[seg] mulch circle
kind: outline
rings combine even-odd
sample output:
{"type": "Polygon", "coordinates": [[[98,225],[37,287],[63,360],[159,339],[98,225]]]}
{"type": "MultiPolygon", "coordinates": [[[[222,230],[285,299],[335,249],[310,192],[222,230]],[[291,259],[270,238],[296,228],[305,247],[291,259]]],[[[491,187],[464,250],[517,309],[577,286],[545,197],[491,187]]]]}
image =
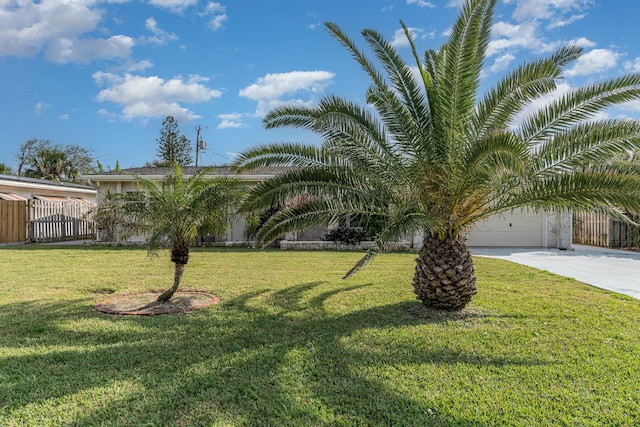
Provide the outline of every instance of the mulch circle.
{"type": "Polygon", "coordinates": [[[134,315],[147,316],[174,313],[180,313],[202,308],[219,303],[220,299],[216,296],[205,292],[189,291],[181,291],[175,293],[171,299],[164,303],[158,303],[156,300],[160,294],[152,292],[124,295],[117,296],[104,302],[96,303],[95,308],[99,311],[107,314],[134,315]]]}

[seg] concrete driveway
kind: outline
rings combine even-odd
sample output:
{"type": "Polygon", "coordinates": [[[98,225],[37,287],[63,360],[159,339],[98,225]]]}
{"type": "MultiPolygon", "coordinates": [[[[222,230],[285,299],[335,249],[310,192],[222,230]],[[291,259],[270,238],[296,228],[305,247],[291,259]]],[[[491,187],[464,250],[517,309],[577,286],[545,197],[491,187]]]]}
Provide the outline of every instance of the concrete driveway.
{"type": "Polygon", "coordinates": [[[606,289],[640,299],[640,253],[611,249],[578,245],[574,245],[575,250],[569,251],[554,249],[530,248],[510,248],[476,247],[469,248],[473,255],[502,259],[569,277],[602,289],[606,289]]]}

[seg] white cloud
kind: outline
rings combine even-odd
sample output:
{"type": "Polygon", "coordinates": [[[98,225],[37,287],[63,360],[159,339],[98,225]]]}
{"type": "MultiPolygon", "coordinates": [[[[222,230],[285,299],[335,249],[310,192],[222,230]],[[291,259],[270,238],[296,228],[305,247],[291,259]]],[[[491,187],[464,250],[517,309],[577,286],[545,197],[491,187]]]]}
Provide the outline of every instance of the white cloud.
{"type": "Polygon", "coordinates": [[[239,95],[256,101],[258,104],[256,114],[263,115],[268,111],[278,105],[284,104],[311,105],[312,99],[303,99],[299,97],[303,94],[312,94],[321,93],[327,86],[331,84],[334,74],[326,71],[292,71],[294,72],[269,74],[258,79],[257,82],[245,88],[240,90],[239,95]],[[291,98],[297,96],[299,98],[291,98]]]}
{"type": "Polygon", "coordinates": [[[110,123],[114,123],[116,122],[118,118],[117,114],[107,111],[109,110],[104,109],[100,109],[97,113],[104,118],[110,123]]]}
{"type": "Polygon", "coordinates": [[[153,67],[153,63],[151,61],[147,60],[142,60],[137,62],[131,61],[130,61],[126,63],[122,66],[122,70],[123,70],[130,73],[130,72],[141,71],[145,70],[145,69],[153,67]]]}
{"type": "Polygon", "coordinates": [[[581,38],[573,39],[568,41],[564,40],[558,40],[550,42],[541,43],[536,51],[538,53],[542,54],[551,52],[565,46],[569,45],[573,45],[584,48],[591,48],[596,46],[596,43],[584,37],[579,37],[581,38]]]}
{"type": "Polygon", "coordinates": [[[216,117],[221,120],[216,129],[242,128],[247,127],[243,120],[246,114],[238,113],[231,113],[227,114],[221,114],[216,117]]]}
{"type": "Polygon", "coordinates": [[[618,60],[620,58],[620,54],[608,49],[594,49],[579,58],[571,69],[567,70],[565,74],[570,77],[577,76],[582,76],[605,72],[617,66],[618,60]]]}
{"type": "Polygon", "coordinates": [[[200,117],[182,105],[183,103],[192,104],[207,102],[221,96],[221,91],[210,89],[203,85],[208,79],[197,75],[191,76],[186,80],[179,76],[166,80],[156,76],[143,77],[130,74],[120,75],[103,72],[96,72],[93,76],[96,83],[100,86],[107,85],[106,89],[101,90],[97,96],[98,102],[111,102],[119,105],[122,109],[121,117],[127,120],[139,118],[143,119],[171,115],[181,120],[192,120],[200,117]]]}
{"type": "Polygon", "coordinates": [[[493,64],[489,69],[490,72],[496,72],[504,70],[508,68],[511,63],[515,60],[515,56],[509,53],[505,53],[507,54],[502,55],[495,60],[493,64]]]}
{"type": "Polygon", "coordinates": [[[584,37],[581,37],[577,39],[570,40],[567,44],[578,46],[584,48],[588,48],[597,46],[596,45],[596,43],[584,37]]]}
{"type": "Polygon", "coordinates": [[[135,43],[132,38],[125,35],[114,35],[107,38],[88,35],[98,30],[104,11],[97,7],[97,2],[93,0],[44,0],[37,2],[22,0],[2,0],[0,4],[0,56],[34,56],[44,51],[47,59],[60,63],[76,62],[85,63],[100,59],[128,58],[135,43]]]}
{"type": "Polygon", "coordinates": [[[95,30],[102,17],[99,9],[91,9],[87,3],[80,0],[46,0],[39,2],[35,2],[19,0],[4,0],[0,5],[0,55],[30,56],[40,53],[52,40],[67,39],[76,39],[82,34],[95,30]]]}
{"type": "Polygon", "coordinates": [[[146,38],[147,42],[158,45],[164,45],[169,41],[173,41],[178,40],[178,36],[174,33],[170,33],[158,27],[157,21],[153,17],[149,17],[145,22],[145,28],[154,34],[152,35],[154,36],[146,38]]]}
{"type": "Polygon", "coordinates": [[[513,13],[513,18],[519,22],[535,22],[536,27],[542,21],[547,22],[546,28],[549,29],[564,27],[585,17],[585,13],[574,13],[584,11],[595,2],[592,0],[504,0],[508,4],[513,3],[517,4],[513,13]]]}
{"type": "Polygon", "coordinates": [[[40,115],[38,114],[42,114],[43,111],[52,107],[52,104],[50,104],[42,102],[38,102],[34,107],[34,113],[40,115]]]}
{"type": "MultiPolygon", "coordinates": [[[[397,48],[402,47],[409,47],[409,42],[405,34],[404,29],[398,29],[395,33],[393,38],[390,43],[393,46],[397,48]]],[[[409,27],[408,30],[414,40],[423,40],[429,37],[433,37],[433,33],[425,34],[424,30],[417,28],[409,27]]]]}
{"type": "Polygon", "coordinates": [[[205,9],[205,13],[208,14],[214,14],[225,13],[226,11],[226,7],[219,3],[215,2],[208,2],[208,3],[205,9]]]}
{"type": "Polygon", "coordinates": [[[549,29],[564,27],[585,17],[587,15],[585,14],[581,14],[579,15],[572,15],[565,19],[560,19],[554,20],[546,27],[549,29]]]}
{"type": "Polygon", "coordinates": [[[224,23],[227,19],[226,11],[226,7],[219,3],[215,2],[209,2],[206,7],[204,12],[200,15],[210,17],[209,26],[213,31],[217,31],[223,27],[224,23]]]}
{"type": "Polygon", "coordinates": [[[131,54],[131,50],[135,44],[132,38],[121,35],[117,35],[106,39],[70,39],[62,38],[54,40],[50,43],[46,52],[46,57],[54,62],[63,63],[73,62],[86,63],[99,59],[128,58],[131,54]]]}
{"type": "Polygon", "coordinates": [[[566,26],[586,16],[585,11],[595,2],[592,0],[504,0],[504,4],[511,4],[515,6],[511,17],[514,22],[508,22],[504,20],[495,23],[492,30],[492,38],[488,47],[488,56],[501,55],[508,53],[513,54],[521,50],[529,50],[537,54],[549,53],[567,44],[576,44],[583,47],[594,47],[595,43],[583,37],[568,42],[564,40],[548,40],[549,30],[566,26]]]}
{"type": "Polygon", "coordinates": [[[494,24],[492,31],[492,40],[488,43],[487,56],[492,56],[498,54],[503,51],[509,49],[519,49],[524,48],[532,50],[538,50],[542,44],[536,35],[536,27],[533,22],[518,24],[512,24],[504,22],[498,22],[494,24]]]}
{"type": "Polygon", "coordinates": [[[198,0],[149,0],[149,4],[153,5],[158,7],[167,9],[173,12],[181,12],[188,8],[197,4],[198,0]]]}
{"type": "Polygon", "coordinates": [[[407,0],[406,3],[409,4],[415,4],[420,7],[424,7],[435,8],[436,6],[432,3],[428,1],[422,0],[407,0]]]}
{"type": "Polygon", "coordinates": [[[595,2],[592,0],[505,0],[505,3],[515,3],[516,7],[512,16],[518,21],[523,22],[534,19],[538,20],[542,19],[547,20],[552,20],[552,22],[563,20],[567,14],[572,14],[573,11],[580,11],[585,9],[595,2]]]}
{"type": "Polygon", "coordinates": [[[447,5],[447,7],[452,7],[459,8],[463,6],[466,0],[450,0],[447,5]]]}
{"type": "Polygon", "coordinates": [[[624,65],[624,69],[629,72],[638,73],[640,72],[640,57],[636,57],[633,61],[625,61],[624,65]]]}
{"type": "Polygon", "coordinates": [[[636,100],[637,101],[631,101],[624,104],[620,105],[620,109],[624,111],[629,111],[635,113],[640,113],[640,101],[636,100]]]}
{"type": "Polygon", "coordinates": [[[224,22],[227,20],[227,16],[228,15],[225,14],[221,15],[217,15],[212,18],[209,23],[209,27],[215,31],[218,30],[223,27],[224,22]]]}
{"type": "MultiPolygon", "coordinates": [[[[76,62],[85,63],[101,59],[117,59],[128,58],[135,43],[132,37],[120,34],[112,35],[102,22],[106,12],[105,3],[125,3],[131,0],[42,0],[38,1],[20,0],[0,0],[0,56],[34,56],[44,52],[47,58],[58,63],[76,62]]],[[[142,37],[141,41],[161,45],[173,40],[177,40],[177,36],[159,28],[154,18],[149,18],[144,25],[153,35],[149,37],[142,37]]],[[[197,4],[197,0],[150,0],[149,4],[176,12],[180,12],[189,7],[197,4]]]]}

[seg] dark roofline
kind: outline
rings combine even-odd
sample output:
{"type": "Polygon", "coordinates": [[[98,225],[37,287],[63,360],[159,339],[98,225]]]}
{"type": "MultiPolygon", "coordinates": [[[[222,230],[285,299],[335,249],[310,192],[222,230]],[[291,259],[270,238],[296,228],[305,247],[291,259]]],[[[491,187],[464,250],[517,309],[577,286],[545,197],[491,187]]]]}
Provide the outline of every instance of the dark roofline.
{"type": "MultiPolygon", "coordinates": [[[[150,175],[165,175],[173,173],[174,169],[173,167],[163,166],[159,167],[151,166],[146,166],[142,167],[135,167],[117,170],[118,171],[109,171],[82,175],[88,177],[95,175],[137,175],[141,176],[150,175]]],[[[181,168],[183,175],[192,175],[201,170],[208,169],[217,174],[221,174],[229,175],[234,174],[229,166],[197,166],[199,167],[191,166],[183,166],[181,168]]]]}
{"type": "MultiPolygon", "coordinates": [[[[232,170],[231,166],[204,166],[200,167],[186,166],[181,168],[184,176],[192,176],[199,171],[204,169],[210,171],[205,175],[214,176],[235,176],[241,179],[254,178],[264,179],[292,169],[291,167],[272,167],[258,168],[242,173],[238,174],[232,170]]],[[[132,179],[136,176],[145,177],[153,177],[150,179],[156,179],[173,173],[174,167],[148,167],[136,167],[105,172],[81,175],[80,178],[89,182],[105,180],[110,181],[125,177],[132,179]]]]}

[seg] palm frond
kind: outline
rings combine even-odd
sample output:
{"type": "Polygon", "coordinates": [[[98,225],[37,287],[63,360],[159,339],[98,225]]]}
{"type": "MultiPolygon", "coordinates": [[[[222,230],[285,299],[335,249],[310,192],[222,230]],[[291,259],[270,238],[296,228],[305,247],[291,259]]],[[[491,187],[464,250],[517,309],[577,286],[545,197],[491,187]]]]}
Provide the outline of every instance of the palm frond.
{"type": "Polygon", "coordinates": [[[594,118],[596,114],[612,106],[640,98],[640,72],[615,78],[578,88],[562,96],[543,107],[523,122],[521,129],[523,139],[531,144],[543,141],[557,132],[565,131],[581,121],[586,121],[594,118]]]}
{"type": "MultiPolygon", "coordinates": [[[[403,59],[399,56],[394,48],[377,32],[370,30],[365,30],[363,34],[365,38],[369,43],[378,59],[386,70],[389,77],[397,94],[399,94],[403,105],[411,119],[407,122],[424,132],[429,129],[430,117],[426,102],[424,89],[417,85],[414,72],[408,67],[403,59]]],[[[414,56],[417,57],[410,34],[407,28],[402,23],[405,34],[413,49],[414,56]]],[[[417,66],[421,67],[419,61],[417,66]]]]}
{"type": "Polygon", "coordinates": [[[469,0],[463,7],[459,17],[453,27],[448,41],[443,47],[442,66],[438,68],[438,90],[434,126],[437,138],[451,147],[457,142],[456,134],[462,132],[474,110],[481,71],[483,65],[490,34],[491,22],[496,0],[469,0]]]}
{"type": "Polygon", "coordinates": [[[309,130],[313,130],[314,118],[316,110],[313,108],[295,105],[282,105],[276,107],[267,113],[263,119],[263,123],[266,129],[271,129],[281,127],[291,127],[309,130]]]}
{"type": "Polygon", "coordinates": [[[405,170],[401,153],[397,152],[394,146],[389,143],[385,128],[365,109],[336,97],[331,97],[323,100],[319,108],[322,112],[318,120],[323,123],[318,126],[325,129],[324,136],[327,142],[324,147],[333,154],[344,159],[348,159],[350,164],[359,163],[364,167],[374,169],[376,173],[386,174],[390,173],[401,174],[405,170]]]}
{"type": "Polygon", "coordinates": [[[329,164],[332,159],[325,150],[316,146],[301,143],[287,142],[285,143],[279,143],[260,145],[245,151],[237,157],[232,168],[236,173],[241,173],[259,168],[278,167],[282,167],[301,168],[329,164]]]}
{"type": "MultiPolygon", "coordinates": [[[[460,179],[454,183],[455,187],[452,199],[452,210],[463,217],[475,217],[474,210],[484,210],[491,202],[491,194],[508,191],[515,181],[525,180],[529,173],[529,147],[520,140],[515,133],[507,131],[495,131],[470,145],[463,158],[460,167],[464,174],[460,174],[460,179]],[[474,205],[474,209],[469,208],[474,205]]],[[[462,229],[465,225],[465,221],[462,221],[462,229]]]]}
{"type": "Polygon", "coordinates": [[[377,240],[372,248],[368,249],[364,257],[359,260],[343,277],[343,281],[353,276],[363,268],[384,249],[384,245],[377,240]]]}
{"type": "Polygon", "coordinates": [[[640,122],[633,120],[627,119],[623,120],[605,120],[582,123],[568,130],[556,133],[554,138],[543,143],[533,152],[533,172],[539,177],[568,172],[574,170],[604,163],[610,163],[611,159],[621,154],[633,152],[640,149],[640,122]]]}
{"type": "Polygon", "coordinates": [[[513,192],[508,199],[496,207],[494,211],[506,211],[524,207],[548,210],[558,208],[598,211],[616,209],[621,210],[625,209],[635,212],[640,212],[640,176],[636,175],[616,174],[597,171],[575,171],[571,173],[559,174],[552,177],[533,181],[513,192]]]}
{"type": "Polygon", "coordinates": [[[346,35],[337,24],[329,22],[325,22],[325,26],[331,35],[352,54],[353,58],[360,64],[363,69],[369,76],[376,86],[381,87],[386,86],[383,76],[378,71],[371,61],[369,61],[365,55],[358,49],[353,40],[346,35]]]}
{"type": "Polygon", "coordinates": [[[420,159],[426,162],[434,161],[435,155],[439,152],[433,149],[431,128],[422,129],[414,121],[409,112],[397,97],[394,92],[388,91],[382,91],[372,85],[367,92],[367,102],[375,107],[384,124],[390,139],[398,152],[412,160],[420,159]]]}
{"type": "Polygon", "coordinates": [[[338,221],[348,215],[362,213],[370,216],[373,212],[381,216],[386,213],[379,204],[377,208],[372,204],[363,204],[356,200],[317,198],[306,198],[296,203],[292,203],[278,211],[266,221],[256,234],[256,243],[264,245],[287,233],[325,225],[338,221]]]}
{"type": "Polygon", "coordinates": [[[378,145],[378,150],[382,150],[388,152],[387,137],[384,127],[380,124],[378,120],[371,112],[355,103],[347,101],[341,98],[334,96],[322,98],[318,106],[317,131],[323,135],[325,141],[340,140],[346,140],[363,145],[372,146],[378,145]]]}
{"type": "Polygon", "coordinates": [[[562,66],[575,60],[580,56],[582,49],[574,46],[568,46],[560,49],[549,57],[521,65],[501,79],[498,83],[478,104],[473,122],[473,137],[480,138],[493,129],[502,129],[508,126],[516,115],[532,101],[552,92],[556,87],[556,80],[562,72],[562,66]]]}
{"type": "Polygon", "coordinates": [[[275,206],[284,206],[290,201],[301,197],[306,198],[325,198],[349,200],[353,203],[373,199],[384,199],[392,196],[382,187],[377,185],[368,175],[364,175],[346,167],[309,167],[309,168],[293,170],[279,174],[270,179],[258,184],[250,189],[239,210],[243,212],[257,212],[275,206]]]}

